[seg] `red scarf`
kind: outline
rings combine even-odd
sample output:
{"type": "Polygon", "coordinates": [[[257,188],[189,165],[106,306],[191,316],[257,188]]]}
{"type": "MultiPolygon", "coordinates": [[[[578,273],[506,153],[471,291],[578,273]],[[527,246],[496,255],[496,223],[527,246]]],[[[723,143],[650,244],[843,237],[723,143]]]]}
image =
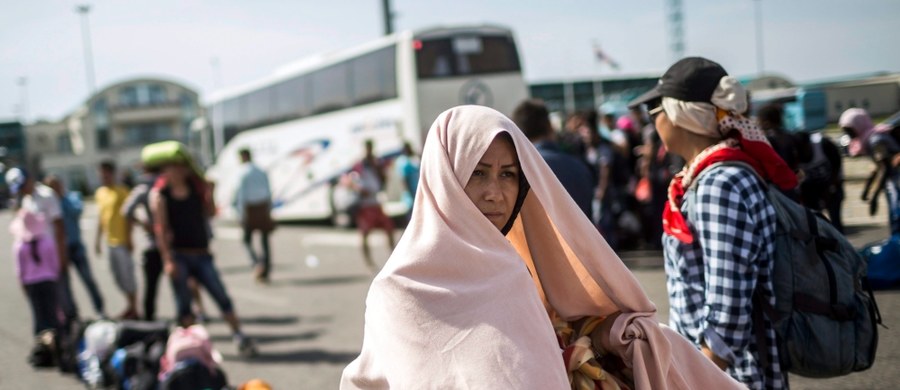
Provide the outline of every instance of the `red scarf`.
{"type": "Polygon", "coordinates": [[[729,161],[736,161],[748,164],[763,178],[784,190],[789,190],[797,187],[798,179],[794,173],[768,143],[764,138],[751,140],[743,136],[744,132],[734,132],[735,136],[705,150],[695,158],[692,163],[673,178],[668,189],[668,201],[663,213],[663,225],[665,233],[674,237],[683,243],[690,244],[694,239],[689,226],[681,212],[682,201],[686,191],[685,185],[690,186],[691,182],[700,176],[704,170],[717,163],[729,161]]]}

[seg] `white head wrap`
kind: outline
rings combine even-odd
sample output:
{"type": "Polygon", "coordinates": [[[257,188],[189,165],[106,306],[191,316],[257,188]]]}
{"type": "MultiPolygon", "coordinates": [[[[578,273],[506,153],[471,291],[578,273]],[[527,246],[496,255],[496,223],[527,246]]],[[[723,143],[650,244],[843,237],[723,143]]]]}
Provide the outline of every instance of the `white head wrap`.
{"type": "Polygon", "coordinates": [[[675,125],[697,134],[712,138],[724,138],[725,134],[720,131],[718,119],[716,113],[716,108],[720,108],[730,113],[739,114],[744,112],[747,108],[747,95],[745,90],[738,80],[730,76],[725,76],[720,81],[711,98],[712,103],[698,102],[687,102],[663,96],[662,105],[668,117],[675,125]]]}

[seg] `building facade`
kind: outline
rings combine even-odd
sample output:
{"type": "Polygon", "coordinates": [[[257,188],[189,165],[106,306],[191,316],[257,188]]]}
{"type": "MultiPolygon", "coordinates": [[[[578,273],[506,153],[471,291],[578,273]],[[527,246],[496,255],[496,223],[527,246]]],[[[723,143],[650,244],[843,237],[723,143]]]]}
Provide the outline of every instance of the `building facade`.
{"type": "Polygon", "coordinates": [[[203,109],[199,102],[197,93],[189,87],[172,81],[152,78],[139,78],[114,84],[96,93],[77,109],[59,122],[41,122],[28,126],[26,133],[29,140],[28,156],[29,166],[38,173],[59,175],[70,189],[91,193],[99,184],[97,168],[101,161],[110,160],[115,162],[124,176],[135,176],[140,170],[140,152],[144,145],[165,140],[177,140],[199,148],[199,133],[192,131],[192,123],[203,116],[203,109]]]}

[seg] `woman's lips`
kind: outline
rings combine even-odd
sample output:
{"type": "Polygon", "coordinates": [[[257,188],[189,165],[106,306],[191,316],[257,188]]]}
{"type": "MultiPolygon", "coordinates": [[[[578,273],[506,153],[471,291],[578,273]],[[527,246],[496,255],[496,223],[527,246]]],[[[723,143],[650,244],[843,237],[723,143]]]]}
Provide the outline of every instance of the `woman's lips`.
{"type": "Polygon", "coordinates": [[[499,212],[484,212],[483,215],[484,215],[489,219],[498,219],[503,217],[503,213],[499,212]]]}

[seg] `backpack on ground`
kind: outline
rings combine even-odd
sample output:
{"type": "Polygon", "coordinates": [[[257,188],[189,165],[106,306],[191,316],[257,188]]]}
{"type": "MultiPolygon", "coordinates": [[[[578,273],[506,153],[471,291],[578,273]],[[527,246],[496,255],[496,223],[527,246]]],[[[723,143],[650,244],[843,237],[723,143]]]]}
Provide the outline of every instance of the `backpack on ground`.
{"type": "MultiPolygon", "coordinates": [[[[881,318],[871,289],[866,278],[867,264],[846,238],[825,219],[787,197],[775,185],[768,185],[760,178],[761,182],[766,186],[767,198],[775,209],[777,222],[772,277],[775,299],[774,308],[754,293],[754,331],[760,349],[768,348],[764,334],[762,316],[766,316],[773,322],[777,336],[779,356],[783,368],[797,375],[818,378],[835,377],[870,368],[874,362],[878,341],[877,325],[881,323],[881,318]]],[[[712,165],[707,171],[718,165],[742,167],[758,175],[754,169],[745,163],[732,161],[712,165]]]]}
{"type": "Polygon", "coordinates": [[[863,257],[867,259],[868,267],[868,279],[871,286],[874,290],[896,288],[900,287],[900,234],[894,234],[888,239],[883,241],[870,244],[863,248],[860,252],[863,257]]]}
{"type": "Polygon", "coordinates": [[[57,364],[57,358],[56,333],[52,330],[45,330],[35,337],[35,342],[28,356],[28,363],[33,367],[38,368],[55,367],[57,364]]]}

